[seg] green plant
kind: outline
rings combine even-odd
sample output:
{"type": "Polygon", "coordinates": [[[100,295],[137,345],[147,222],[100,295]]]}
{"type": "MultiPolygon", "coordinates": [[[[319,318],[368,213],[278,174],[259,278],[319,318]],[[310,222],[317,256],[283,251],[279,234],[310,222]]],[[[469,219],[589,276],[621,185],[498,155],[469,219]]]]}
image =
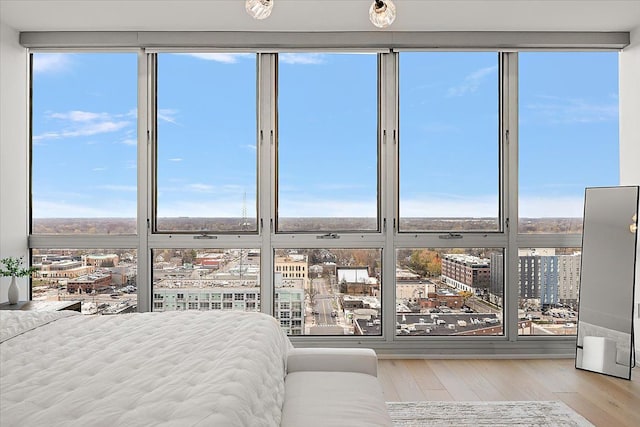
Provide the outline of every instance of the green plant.
{"type": "Polygon", "coordinates": [[[6,258],[0,259],[0,263],[4,265],[4,268],[0,268],[0,276],[7,277],[23,277],[31,275],[33,272],[37,271],[37,267],[22,267],[23,257],[18,258],[12,257],[8,257],[6,258]]]}

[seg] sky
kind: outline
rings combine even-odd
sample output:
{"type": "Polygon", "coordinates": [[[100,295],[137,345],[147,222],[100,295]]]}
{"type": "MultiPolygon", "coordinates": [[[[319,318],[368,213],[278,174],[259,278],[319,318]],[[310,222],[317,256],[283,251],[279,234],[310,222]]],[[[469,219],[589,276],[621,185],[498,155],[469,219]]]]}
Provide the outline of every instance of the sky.
{"type": "MultiPolygon", "coordinates": [[[[137,55],[133,53],[35,53],[33,67],[33,217],[38,218],[75,217],[135,217],[137,170],[137,55]]],[[[497,217],[499,175],[498,124],[498,55],[494,52],[401,52],[399,63],[399,192],[401,217],[497,217]]],[[[281,53],[278,70],[278,203],[281,217],[372,217],[376,215],[377,179],[377,60],[374,54],[281,53]]],[[[158,216],[231,217],[256,216],[257,147],[256,124],[256,56],[252,54],[213,53],[189,54],[159,53],[158,58],[158,216]]],[[[519,54],[519,209],[522,217],[582,216],[584,187],[618,185],[618,113],[617,52],[525,52],[519,54]]]]}

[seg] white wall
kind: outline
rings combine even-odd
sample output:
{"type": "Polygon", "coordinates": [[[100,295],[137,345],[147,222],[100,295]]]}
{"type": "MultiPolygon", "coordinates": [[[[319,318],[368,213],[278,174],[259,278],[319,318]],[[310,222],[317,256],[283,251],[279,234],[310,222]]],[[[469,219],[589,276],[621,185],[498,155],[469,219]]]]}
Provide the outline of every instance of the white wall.
{"type": "MultiPolygon", "coordinates": [[[[631,32],[631,45],[620,54],[620,180],[620,185],[640,185],[640,58],[640,26],[631,32]]],[[[640,348],[640,289],[640,244],[636,251],[635,317],[635,332],[636,348],[640,348]]]]}
{"type": "MultiPolygon", "coordinates": [[[[0,21],[0,192],[0,258],[11,256],[27,256],[28,208],[28,172],[27,105],[27,57],[25,49],[19,46],[19,33],[0,21]]],[[[8,278],[0,278],[0,301],[7,301],[8,278]]],[[[27,299],[27,279],[19,279],[20,299],[27,299]]]]}
{"type": "Polygon", "coordinates": [[[620,56],[620,67],[619,71],[620,83],[620,94],[619,98],[620,104],[620,181],[621,185],[640,185],[640,132],[640,31],[640,27],[631,32],[631,45],[623,50],[620,56]]]}

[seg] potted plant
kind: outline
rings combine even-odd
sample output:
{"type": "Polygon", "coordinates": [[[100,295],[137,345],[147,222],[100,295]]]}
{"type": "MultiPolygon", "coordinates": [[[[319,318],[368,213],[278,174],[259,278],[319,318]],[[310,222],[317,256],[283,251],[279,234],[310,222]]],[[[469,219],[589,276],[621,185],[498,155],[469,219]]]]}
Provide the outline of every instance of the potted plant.
{"type": "Polygon", "coordinates": [[[16,277],[24,277],[29,276],[38,269],[34,267],[22,267],[23,257],[18,258],[12,257],[8,257],[6,258],[0,259],[0,263],[4,266],[0,268],[0,276],[5,277],[11,277],[11,282],[8,291],[8,300],[11,305],[17,304],[19,297],[19,290],[16,283],[16,277]]]}

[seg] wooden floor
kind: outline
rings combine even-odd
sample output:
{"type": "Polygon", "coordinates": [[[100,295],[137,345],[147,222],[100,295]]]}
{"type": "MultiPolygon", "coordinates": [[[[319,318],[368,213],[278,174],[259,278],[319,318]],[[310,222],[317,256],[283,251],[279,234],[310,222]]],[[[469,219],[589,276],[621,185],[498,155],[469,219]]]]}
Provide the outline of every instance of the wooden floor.
{"type": "Polygon", "coordinates": [[[596,426],[640,426],[640,367],[633,370],[632,381],[625,380],[575,369],[573,359],[498,360],[419,360],[379,359],[378,375],[387,401],[482,401],[517,400],[561,400],[596,426]]]}

